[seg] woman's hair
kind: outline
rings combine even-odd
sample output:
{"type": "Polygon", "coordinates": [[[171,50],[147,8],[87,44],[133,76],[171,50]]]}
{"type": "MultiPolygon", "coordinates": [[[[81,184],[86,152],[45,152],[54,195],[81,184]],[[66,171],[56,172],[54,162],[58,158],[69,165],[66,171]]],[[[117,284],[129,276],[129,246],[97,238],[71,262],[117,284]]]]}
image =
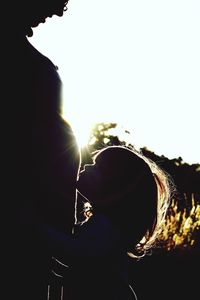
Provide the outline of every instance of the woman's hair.
{"type": "Polygon", "coordinates": [[[110,176],[114,177],[112,190],[116,190],[120,198],[120,204],[112,207],[112,216],[117,216],[117,224],[125,225],[124,229],[124,233],[127,232],[130,240],[127,252],[129,256],[138,258],[147,254],[152,247],[156,245],[156,242],[162,230],[168,208],[170,203],[173,186],[172,180],[168,174],[154,162],[137,150],[132,147],[118,146],[109,146],[93,153],[94,162],[99,157],[103,157],[102,161],[106,164],[114,168],[113,172],[110,176]],[[126,186],[126,193],[123,189],[125,182],[129,182],[126,186]],[[117,173],[119,177],[117,180],[117,173]],[[107,157],[105,156],[110,152],[107,157]],[[123,190],[123,195],[121,193],[123,190]]]}
{"type": "MultiPolygon", "coordinates": [[[[154,179],[156,183],[157,191],[157,212],[155,222],[150,231],[149,229],[140,241],[135,248],[140,257],[142,252],[142,256],[148,253],[150,249],[151,249],[155,246],[162,231],[166,216],[168,208],[170,204],[172,196],[172,193],[174,193],[175,189],[171,176],[159,166],[149,158],[143,155],[142,153],[132,149],[132,150],[147,163],[153,175],[154,179]]],[[[129,251],[129,256],[137,256],[130,252],[129,251]]]]}

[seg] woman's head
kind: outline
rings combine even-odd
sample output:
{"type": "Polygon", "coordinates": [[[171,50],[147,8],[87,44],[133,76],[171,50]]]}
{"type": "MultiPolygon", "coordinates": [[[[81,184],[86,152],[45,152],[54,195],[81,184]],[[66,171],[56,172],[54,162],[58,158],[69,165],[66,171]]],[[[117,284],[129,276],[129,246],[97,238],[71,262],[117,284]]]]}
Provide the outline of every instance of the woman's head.
{"type": "Polygon", "coordinates": [[[36,0],[32,1],[24,0],[20,0],[16,1],[12,0],[7,2],[4,0],[3,7],[6,14],[8,14],[9,26],[13,32],[16,32],[30,36],[32,35],[32,27],[36,27],[41,23],[45,22],[46,18],[51,17],[54,15],[61,16],[63,15],[63,11],[66,10],[66,5],[68,4],[68,0],[36,0]]]}
{"type": "Polygon", "coordinates": [[[153,162],[134,149],[130,149],[122,146],[111,146],[98,151],[94,156],[94,163],[91,165],[86,165],[80,174],[78,182],[78,190],[91,201],[93,208],[108,215],[123,232],[127,235],[127,239],[130,244],[138,244],[146,234],[146,239],[145,244],[146,248],[152,244],[155,239],[166,212],[169,202],[169,189],[168,178],[164,172],[153,162]],[[147,231],[149,236],[147,237],[147,231]]]}

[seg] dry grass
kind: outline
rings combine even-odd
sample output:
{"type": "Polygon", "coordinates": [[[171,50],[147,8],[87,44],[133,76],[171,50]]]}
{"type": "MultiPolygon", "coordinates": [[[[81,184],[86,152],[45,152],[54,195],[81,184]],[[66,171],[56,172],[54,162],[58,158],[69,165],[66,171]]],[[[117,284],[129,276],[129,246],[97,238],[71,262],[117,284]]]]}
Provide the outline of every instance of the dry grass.
{"type": "Polygon", "coordinates": [[[189,210],[183,209],[182,210],[178,208],[177,201],[173,200],[169,209],[169,213],[167,215],[166,220],[164,224],[162,232],[159,239],[159,244],[163,247],[167,249],[168,251],[177,248],[190,248],[196,246],[197,240],[197,234],[200,229],[200,205],[195,200],[194,194],[192,194],[191,201],[191,206],[189,210]]]}

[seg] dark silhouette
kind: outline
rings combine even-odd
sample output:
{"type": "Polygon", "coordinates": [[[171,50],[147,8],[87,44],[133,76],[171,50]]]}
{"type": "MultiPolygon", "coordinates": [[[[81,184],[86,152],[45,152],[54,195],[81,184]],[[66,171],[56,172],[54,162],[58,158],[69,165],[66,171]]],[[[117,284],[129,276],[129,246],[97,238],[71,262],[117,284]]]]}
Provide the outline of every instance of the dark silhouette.
{"type": "MultiPolygon", "coordinates": [[[[153,249],[151,256],[147,256],[137,261],[130,259],[129,262],[130,277],[131,277],[139,299],[141,300],[152,299],[158,300],[163,299],[195,299],[198,292],[198,276],[195,274],[198,269],[198,262],[200,259],[200,253],[199,249],[200,241],[200,229],[198,225],[195,230],[192,226],[188,236],[193,238],[195,242],[192,246],[184,244],[178,245],[172,250],[167,249],[166,244],[158,245],[153,249]],[[163,287],[162,295],[157,291],[157,287],[163,287]],[[163,286],[163,282],[168,282],[167,289],[163,286]]],[[[200,203],[200,164],[189,164],[183,161],[181,157],[170,159],[163,155],[158,155],[146,147],[140,149],[142,153],[153,161],[168,173],[174,182],[176,189],[173,193],[173,198],[178,206],[180,212],[186,209],[188,215],[194,207],[192,204],[192,197],[195,201],[196,208],[200,203]]],[[[98,123],[91,134],[91,138],[87,149],[87,153],[83,156],[85,164],[91,162],[92,152],[97,149],[101,149],[108,145],[118,144],[119,145],[126,145],[132,147],[134,144],[134,138],[132,146],[115,135],[115,131],[108,131],[118,125],[114,123],[98,123]]],[[[176,227],[176,232],[178,236],[182,235],[180,228],[176,227]]],[[[171,216],[171,206],[166,215],[171,216]]]]}
{"type": "Polygon", "coordinates": [[[64,232],[70,233],[74,223],[75,189],[79,164],[79,152],[73,132],[70,126],[62,117],[61,107],[62,103],[61,89],[62,85],[57,68],[51,61],[32,46],[27,37],[33,35],[32,28],[36,26],[52,15],[62,16],[68,1],[60,0],[40,0],[28,1],[24,0],[14,1],[2,2],[1,11],[6,14],[7,18],[1,29],[3,33],[1,37],[3,69],[2,95],[3,93],[1,120],[3,120],[1,128],[2,162],[1,170],[3,175],[2,192],[7,209],[5,242],[3,244],[5,251],[5,265],[4,280],[6,289],[3,299],[29,299],[40,300],[47,299],[47,290],[49,271],[49,262],[52,255],[47,250],[34,229],[30,220],[39,219],[64,232]]]}
{"type": "Polygon", "coordinates": [[[94,155],[92,164],[85,165],[79,176],[77,188],[82,197],[87,199],[85,212],[86,220],[76,224],[74,235],[67,235],[47,226],[39,226],[41,235],[57,259],[69,267],[70,275],[67,276],[66,283],[71,299],[96,300],[107,300],[114,299],[125,300],[137,298],[129,284],[128,263],[128,256],[136,258],[143,256],[154,246],[168,207],[170,198],[170,190],[169,179],[163,171],[139,152],[120,146],[111,146],[101,150],[94,155]]]}

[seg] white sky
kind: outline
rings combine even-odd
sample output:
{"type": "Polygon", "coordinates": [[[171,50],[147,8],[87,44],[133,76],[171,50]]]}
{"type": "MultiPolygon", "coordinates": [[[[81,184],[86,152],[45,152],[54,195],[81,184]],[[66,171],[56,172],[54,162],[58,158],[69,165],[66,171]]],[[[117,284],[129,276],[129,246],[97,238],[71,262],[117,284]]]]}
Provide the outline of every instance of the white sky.
{"type": "Polygon", "coordinates": [[[69,0],[68,10],[62,18],[55,17],[38,26],[34,31],[34,36],[29,40],[36,48],[51,59],[59,68],[59,72],[64,85],[64,114],[71,123],[76,133],[83,137],[87,134],[92,123],[99,122],[116,122],[123,128],[131,132],[132,143],[137,147],[146,146],[159,155],[163,154],[169,158],[176,158],[181,156],[186,163],[200,163],[200,126],[199,122],[200,112],[200,0],[194,0],[92,0],[69,0]]]}

